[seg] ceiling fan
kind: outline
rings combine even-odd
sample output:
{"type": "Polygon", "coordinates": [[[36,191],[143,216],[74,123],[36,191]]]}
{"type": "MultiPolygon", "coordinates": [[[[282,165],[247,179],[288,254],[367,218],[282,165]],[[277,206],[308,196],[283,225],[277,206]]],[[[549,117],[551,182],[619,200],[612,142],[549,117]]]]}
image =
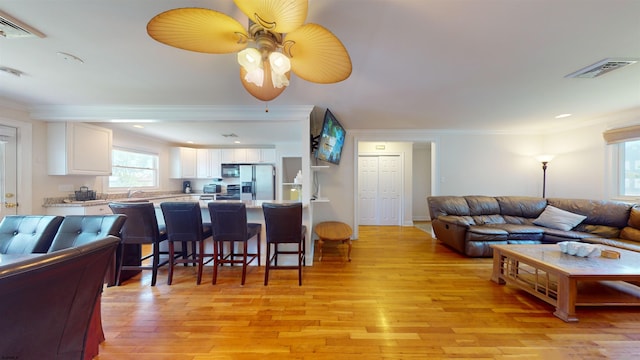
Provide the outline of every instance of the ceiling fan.
{"type": "Polygon", "coordinates": [[[327,29],[318,24],[304,23],[308,13],[308,0],[234,0],[235,4],[249,19],[248,30],[234,18],[220,12],[203,8],[179,8],[160,13],[151,19],[147,26],[147,32],[154,39],[167,45],[186,50],[207,53],[220,54],[237,52],[241,82],[249,93],[260,100],[269,101],[280,95],[289,84],[290,72],[307,81],[324,84],[337,82],[347,79],[351,75],[352,65],[348,52],[339,39],[327,29]]]}

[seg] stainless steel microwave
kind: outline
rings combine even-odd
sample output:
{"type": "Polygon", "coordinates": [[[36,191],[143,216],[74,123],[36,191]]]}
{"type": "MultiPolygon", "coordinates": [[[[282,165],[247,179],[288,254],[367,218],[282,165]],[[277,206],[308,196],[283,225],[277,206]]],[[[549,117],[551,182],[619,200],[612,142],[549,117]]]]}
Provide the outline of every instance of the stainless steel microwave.
{"type": "Polygon", "coordinates": [[[240,165],[238,164],[222,164],[221,167],[221,176],[224,178],[239,178],[240,176],[240,165]]]}

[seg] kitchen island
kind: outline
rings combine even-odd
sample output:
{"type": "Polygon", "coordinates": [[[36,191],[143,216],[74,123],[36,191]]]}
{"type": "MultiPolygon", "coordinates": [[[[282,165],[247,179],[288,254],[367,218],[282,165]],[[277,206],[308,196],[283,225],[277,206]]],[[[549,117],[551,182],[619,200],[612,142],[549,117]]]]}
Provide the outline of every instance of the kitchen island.
{"type": "MultiPolygon", "coordinates": [[[[264,215],[262,209],[262,203],[292,203],[296,201],[255,200],[216,200],[217,203],[244,203],[247,210],[247,221],[251,223],[260,223],[262,226],[261,235],[261,257],[260,262],[263,266],[266,262],[266,229],[264,215]]],[[[310,221],[309,208],[307,204],[303,204],[303,223],[308,229],[306,237],[306,245],[307,252],[305,260],[305,265],[312,265],[313,261],[313,246],[310,230],[311,230],[310,221]]],[[[208,206],[209,201],[199,200],[201,209],[203,222],[211,222],[208,206]]],[[[160,206],[160,202],[155,203],[156,213],[159,224],[165,224],[160,206]]],[[[205,240],[205,252],[209,253],[213,253],[213,243],[211,239],[205,240]]],[[[297,264],[295,257],[291,257],[290,261],[287,257],[283,257],[278,261],[283,264],[297,264]]],[[[257,251],[254,241],[249,241],[249,253],[257,251]]],[[[257,265],[256,260],[249,265],[257,265]]]]}
{"type": "MultiPolygon", "coordinates": [[[[155,206],[157,219],[159,224],[164,224],[164,219],[160,207],[160,203],[170,201],[194,201],[199,203],[201,208],[203,222],[210,222],[210,215],[208,209],[208,204],[211,200],[200,200],[202,194],[193,193],[191,194],[171,194],[152,196],[140,196],[128,198],[118,198],[103,200],[79,201],[55,203],[46,203],[43,205],[48,215],[94,215],[108,213],[112,213],[107,203],[112,202],[122,202],[145,201],[153,202],[155,206]]],[[[218,202],[230,202],[232,203],[243,202],[247,209],[247,221],[249,222],[262,224],[261,241],[261,264],[264,265],[266,260],[266,230],[263,212],[262,211],[262,204],[266,202],[273,203],[291,203],[297,201],[287,200],[282,201],[270,200],[213,200],[218,202]]],[[[312,239],[310,220],[309,208],[308,204],[303,204],[303,223],[308,229],[305,246],[307,252],[305,261],[305,265],[312,265],[314,249],[312,239]]],[[[205,251],[209,253],[213,253],[213,243],[211,239],[205,241],[205,251]]],[[[255,241],[249,241],[249,252],[255,251],[255,241]]],[[[282,257],[283,263],[289,263],[288,259],[282,257]]],[[[292,264],[296,263],[296,260],[292,258],[292,264]]],[[[250,265],[257,265],[256,260],[250,265]]],[[[167,244],[163,244],[163,250],[167,244]]]]}

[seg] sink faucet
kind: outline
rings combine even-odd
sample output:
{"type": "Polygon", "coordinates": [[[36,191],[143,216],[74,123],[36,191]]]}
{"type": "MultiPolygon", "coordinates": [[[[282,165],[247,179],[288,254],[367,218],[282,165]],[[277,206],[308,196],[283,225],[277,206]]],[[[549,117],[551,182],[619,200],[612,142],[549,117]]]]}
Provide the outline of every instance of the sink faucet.
{"type": "Polygon", "coordinates": [[[139,193],[143,193],[143,191],[141,190],[135,190],[129,189],[128,191],[127,198],[131,198],[134,194],[139,193]]]}

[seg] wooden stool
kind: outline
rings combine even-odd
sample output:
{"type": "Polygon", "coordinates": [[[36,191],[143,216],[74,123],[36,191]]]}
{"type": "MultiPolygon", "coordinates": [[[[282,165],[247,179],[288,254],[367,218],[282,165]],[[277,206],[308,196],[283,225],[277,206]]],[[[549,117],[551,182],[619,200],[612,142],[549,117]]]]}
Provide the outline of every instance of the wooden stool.
{"type": "Polygon", "coordinates": [[[330,221],[326,222],[322,222],[316,225],[314,230],[319,238],[319,261],[322,261],[322,256],[323,254],[322,249],[325,241],[340,241],[343,243],[347,242],[348,246],[348,261],[351,261],[351,254],[352,244],[351,240],[352,230],[350,226],[344,223],[335,221],[330,221]]]}

